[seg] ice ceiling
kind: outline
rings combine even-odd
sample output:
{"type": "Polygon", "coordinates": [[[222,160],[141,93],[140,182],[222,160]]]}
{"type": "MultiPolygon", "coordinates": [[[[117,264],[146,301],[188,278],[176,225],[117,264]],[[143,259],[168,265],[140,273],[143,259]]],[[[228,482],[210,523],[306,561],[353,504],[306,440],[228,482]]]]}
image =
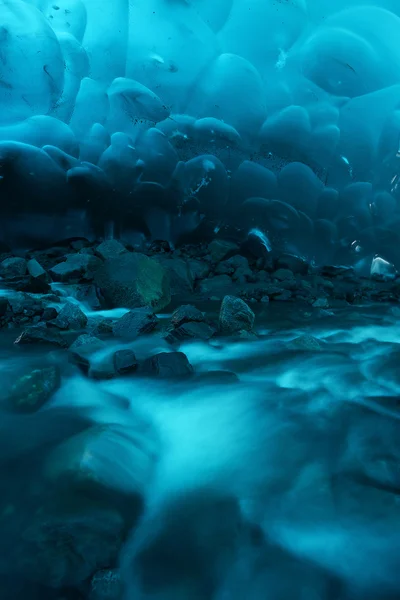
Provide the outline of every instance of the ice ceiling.
{"type": "Polygon", "coordinates": [[[101,232],[107,223],[114,222],[116,235],[137,231],[148,237],[169,238],[173,241],[220,232],[259,230],[271,246],[297,252],[317,261],[355,262],[376,254],[400,264],[400,217],[398,179],[400,172],[400,0],[136,0],[0,0],[0,187],[2,220],[24,214],[53,216],[85,210],[94,232],[101,232]]]}

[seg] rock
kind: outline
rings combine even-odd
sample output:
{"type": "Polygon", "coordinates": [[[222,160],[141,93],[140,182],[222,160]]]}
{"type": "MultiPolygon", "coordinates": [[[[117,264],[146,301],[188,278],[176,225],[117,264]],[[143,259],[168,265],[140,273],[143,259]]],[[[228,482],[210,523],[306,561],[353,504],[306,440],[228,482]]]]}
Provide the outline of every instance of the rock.
{"type": "Polygon", "coordinates": [[[185,323],[169,332],[166,334],[165,339],[170,343],[174,343],[187,341],[191,339],[198,339],[202,340],[207,341],[215,334],[215,329],[214,329],[204,322],[200,323],[198,322],[188,322],[190,323],[185,323]]]}
{"type": "Polygon", "coordinates": [[[204,322],[205,318],[203,313],[195,307],[191,305],[183,305],[175,310],[172,315],[171,320],[171,325],[174,327],[178,327],[184,323],[193,322],[204,322]]]}
{"type": "Polygon", "coordinates": [[[159,262],[139,253],[127,253],[115,258],[106,260],[101,267],[95,274],[94,281],[100,290],[108,307],[113,308],[121,307],[128,308],[134,308],[150,306],[156,311],[161,310],[169,304],[171,299],[169,279],[167,271],[159,262]]]}
{"type": "Polygon", "coordinates": [[[38,511],[23,532],[19,541],[13,551],[13,567],[25,578],[52,588],[73,587],[78,586],[99,570],[107,567],[115,562],[122,545],[124,532],[124,523],[122,517],[115,509],[91,507],[86,509],[83,504],[81,508],[52,513],[38,511]]]}
{"type": "Polygon", "coordinates": [[[169,242],[165,240],[154,240],[150,245],[148,251],[151,254],[169,253],[172,252],[172,248],[169,242]]]}
{"type": "Polygon", "coordinates": [[[160,378],[172,378],[190,376],[194,371],[185,354],[181,352],[175,352],[169,353],[163,352],[149,358],[143,363],[142,371],[145,375],[152,376],[156,376],[160,378]]]}
{"type": "Polygon", "coordinates": [[[292,294],[290,290],[288,290],[282,289],[279,294],[277,294],[272,298],[275,300],[282,301],[286,301],[292,298],[292,294]]]}
{"type": "Polygon", "coordinates": [[[82,348],[83,346],[94,345],[94,344],[100,347],[104,347],[105,345],[103,341],[91,334],[82,334],[76,338],[76,340],[72,344],[68,350],[73,351],[78,348],[82,348]]]}
{"type": "Polygon", "coordinates": [[[91,332],[93,336],[104,334],[112,334],[114,324],[116,321],[116,319],[104,318],[94,318],[89,321],[91,332]]]}
{"type": "Polygon", "coordinates": [[[269,304],[270,301],[269,296],[265,295],[266,296],[262,296],[260,302],[265,304],[269,304]]]}
{"type": "Polygon", "coordinates": [[[140,335],[149,333],[157,327],[158,320],[153,311],[150,307],[139,308],[133,309],[117,320],[115,322],[113,326],[113,334],[117,337],[129,339],[133,339],[140,335]]]}
{"type": "Polygon", "coordinates": [[[236,243],[229,241],[220,239],[216,239],[211,242],[208,247],[208,251],[211,257],[212,263],[217,263],[239,252],[239,247],[236,243]]]}
{"type": "Polygon", "coordinates": [[[138,362],[135,354],[132,350],[128,349],[123,349],[115,352],[113,356],[113,362],[116,373],[123,375],[131,373],[137,370],[138,366],[138,362]]]}
{"type": "Polygon", "coordinates": [[[50,278],[48,274],[39,263],[36,259],[33,258],[28,261],[27,265],[27,269],[30,276],[34,279],[46,284],[49,282],[50,278]]]}
{"type": "Polygon", "coordinates": [[[0,275],[6,279],[13,278],[22,277],[26,274],[27,270],[27,263],[25,259],[20,257],[11,257],[4,260],[0,263],[0,275]]]}
{"type": "Polygon", "coordinates": [[[159,451],[158,440],[151,426],[131,411],[129,422],[122,425],[101,423],[71,437],[47,454],[44,469],[45,480],[56,489],[80,493],[82,489],[90,490],[96,502],[106,498],[109,508],[120,506],[121,498],[129,498],[128,518],[136,517],[135,511],[142,508],[143,496],[150,482],[159,451]],[[133,500],[138,500],[137,505],[133,500]]]}
{"type": "Polygon", "coordinates": [[[82,303],[92,310],[101,310],[101,303],[97,295],[96,288],[93,284],[77,284],[72,286],[71,285],[73,295],[76,299],[78,301],[82,303]]]}
{"type": "Polygon", "coordinates": [[[122,600],[123,588],[119,571],[116,569],[106,569],[98,572],[94,575],[91,581],[88,600],[122,600]]]}
{"type": "Polygon", "coordinates": [[[74,343],[69,349],[69,362],[78,366],[87,374],[96,360],[96,354],[106,348],[105,342],[93,336],[85,334],[76,339],[74,343]]]}
{"type": "Polygon", "coordinates": [[[255,319],[255,315],[253,312],[245,302],[239,298],[232,296],[225,296],[221,306],[219,318],[219,325],[222,333],[236,333],[243,330],[250,331],[253,329],[255,319]]]}
{"type": "Polygon", "coordinates": [[[77,239],[71,240],[69,244],[70,248],[78,252],[85,248],[91,247],[90,246],[90,242],[85,238],[81,238],[77,239]]]}
{"type": "Polygon", "coordinates": [[[282,254],[276,261],[276,269],[287,269],[296,274],[307,275],[309,266],[306,260],[298,256],[290,254],[282,254]]]}
{"type": "Polygon", "coordinates": [[[49,330],[46,326],[35,326],[24,330],[13,343],[19,345],[36,343],[47,344],[55,345],[61,347],[66,347],[67,345],[65,341],[59,332],[49,330]]]}
{"type": "Polygon", "coordinates": [[[287,347],[291,350],[316,351],[318,352],[322,350],[324,345],[321,341],[314,337],[310,335],[306,334],[296,338],[287,344],[287,347]]]}
{"type": "Polygon", "coordinates": [[[70,302],[67,302],[60,311],[55,319],[50,323],[60,329],[64,330],[68,329],[73,330],[78,330],[83,329],[86,325],[88,320],[87,317],[79,307],[79,306],[70,302]]]}
{"type": "Polygon", "coordinates": [[[198,260],[194,259],[188,260],[188,264],[193,280],[200,280],[205,278],[209,275],[210,271],[209,264],[203,261],[198,260]]]}
{"type": "Polygon", "coordinates": [[[329,302],[327,298],[321,297],[322,298],[317,298],[312,304],[313,307],[316,308],[328,308],[329,306],[329,302]]]}
{"type": "Polygon", "coordinates": [[[282,269],[284,268],[280,269],[279,269],[273,273],[273,278],[277,279],[279,281],[284,281],[291,280],[295,277],[292,271],[288,269],[282,269]]]}
{"type": "Polygon", "coordinates": [[[15,411],[27,413],[34,412],[41,408],[45,403],[49,401],[53,394],[57,391],[60,386],[61,379],[58,367],[54,366],[50,366],[33,370],[18,378],[11,388],[8,398],[11,405],[15,411]]]}
{"type": "Polygon", "coordinates": [[[119,256],[128,252],[124,245],[123,245],[118,241],[114,239],[110,239],[103,242],[96,248],[96,254],[104,260],[115,258],[119,256]]]}
{"type": "Polygon", "coordinates": [[[87,254],[70,254],[66,256],[66,261],[57,264],[49,270],[51,276],[54,281],[66,282],[76,280],[84,279],[89,280],[93,279],[95,273],[102,265],[101,259],[87,254]]]}
{"type": "Polygon", "coordinates": [[[43,312],[41,316],[41,320],[46,322],[49,321],[53,320],[57,317],[58,313],[57,310],[53,307],[46,307],[43,312]]]}
{"type": "Polygon", "coordinates": [[[110,352],[104,356],[98,357],[94,359],[89,368],[88,375],[91,378],[99,380],[108,380],[113,378],[116,376],[116,372],[114,364],[113,356],[110,352]]]}
{"type": "Polygon", "coordinates": [[[193,292],[194,284],[194,279],[188,264],[184,259],[176,258],[158,257],[158,262],[165,268],[169,275],[171,295],[174,296],[187,294],[193,292]]]}
{"type": "Polygon", "coordinates": [[[225,291],[227,287],[232,287],[233,285],[232,281],[230,277],[226,275],[220,275],[202,281],[199,286],[199,291],[203,294],[207,295],[208,297],[212,296],[216,293],[225,291]]]}

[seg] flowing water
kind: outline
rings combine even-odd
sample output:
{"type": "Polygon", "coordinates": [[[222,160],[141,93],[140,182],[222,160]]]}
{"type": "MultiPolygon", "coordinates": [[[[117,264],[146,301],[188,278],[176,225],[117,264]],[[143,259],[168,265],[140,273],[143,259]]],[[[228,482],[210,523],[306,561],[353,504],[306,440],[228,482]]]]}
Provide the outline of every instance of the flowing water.
{"type": "MultiPolygon", "coordinates": [[[[0,428],[3,503],[0,524],[2,552],[17,542],[18,527],[12,527],[6,510],[17,490],[29,490],[52,449],[87,425],[85,420],[120,428],[127,433],[123,444],[101,448],[99,454],[85,457],[102,480],[123,493],[138,485],[137,432],[143,422],[149,426],[140,433],[143,446],[155,444],[157,457],[153,473],[144,486],[145,508],[143,520],[131,532],[119,558],[128,600],[249,600],[397,598],[399,589],[400,545],[400,448],[400,338],[397,307],[382,306],[347,309],[316,319],[290,305],[272,305],[260,311],[258,318],[258,340],[240,342],[224,339],[184,344],[181,348],[195,369],[196,377],[179,381],[145,379],[137,375],[109,381],[94,381],[86,378],[65,360],[65,350],[13,347],[14,332],[3,333],[0,360],[2,391],[23,367],[58,363],[62,371],[62,386],[45,408],[30,417],[10,415],[4,407],[0,428]],[[302,335],[312,335],[296,346],[290,342],[302,335]],[[237,374],[239,382],[227,377],[226,371],[237,374]],[[9,469],[18,459],[19,473],[9,469]],[[203,374],[216,371],[212,380],[203,374]]],[[[125,345],[133,349],[139,359],[170,349],[161,338],[153,335],[125,345]]],[[[121,347],[121,343],[109,342],[107,352],[121,347]]],[[[7,569],[7,559],[0,560],[2,572],[7,569]]],[[[24,498],[29,521],[29,502],[24,498]]]]}

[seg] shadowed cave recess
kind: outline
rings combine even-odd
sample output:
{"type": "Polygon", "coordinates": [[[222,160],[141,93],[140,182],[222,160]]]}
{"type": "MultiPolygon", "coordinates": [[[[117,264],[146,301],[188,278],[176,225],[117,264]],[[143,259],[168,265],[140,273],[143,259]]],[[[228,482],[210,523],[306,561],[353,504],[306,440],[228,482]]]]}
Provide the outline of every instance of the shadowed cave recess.
{"type": "Polygon", "coordinates": [[[0,600],[397,600],[400,596],[400,306],[400,0],[0,0],[0,600]]]}

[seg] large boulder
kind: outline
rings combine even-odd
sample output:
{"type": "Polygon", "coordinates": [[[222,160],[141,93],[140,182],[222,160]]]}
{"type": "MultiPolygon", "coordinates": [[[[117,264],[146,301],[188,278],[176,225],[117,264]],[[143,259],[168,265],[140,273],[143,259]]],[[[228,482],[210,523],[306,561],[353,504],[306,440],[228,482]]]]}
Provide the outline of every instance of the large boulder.
{"type": "Polygon", "coordinates": [[[239,298],[232,296],[225,296],[222,303],[219,318],[220,329],[222,333],[237,333],[241,331],[251,331],[253,328],[255,317],[254,313],[246,303],[239,298]]]}
{"type": "Polygon", "coordinates": [[[107,305],[111,308],[123,307],[128,308],[135,308],[150,306],[155,310],[161,310],[169,304],[171,299],[169,278],[166,270],[159,262],[139,253],[127,253],[105,261],[102,267],[95,273],[94,280],[100,291],[107,305]]]}
{"type": "Polygon", "coordinates": [[[87,254],[68,254],[64,262],[59,263],[50,269],[50,273],[54,281],[66,282],[70,281],[81,280],[79,279],[91,280],[95,271],[102,265],[101,260],[94,256],[87,254]]]}

